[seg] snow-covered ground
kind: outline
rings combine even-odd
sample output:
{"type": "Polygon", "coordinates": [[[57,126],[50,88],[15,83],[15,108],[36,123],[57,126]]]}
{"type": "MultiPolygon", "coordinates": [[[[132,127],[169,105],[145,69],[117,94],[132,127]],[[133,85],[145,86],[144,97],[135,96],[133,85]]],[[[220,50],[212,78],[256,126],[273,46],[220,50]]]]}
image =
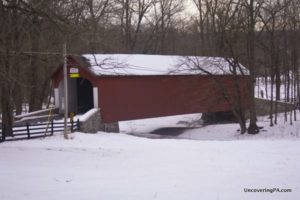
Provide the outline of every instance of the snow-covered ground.
{"type": "Polygon", "coordinates": [[[261,134],[252,136],[246,135],[241,136],[237,131],[238,124],[228,124],[200,127],[193,122],[201,115],[190,115],[125,122],[120,123],[122,132],[152,132],[155,128],[168,127],[181,127],[185,124],[189,127],[196,126],[197,128],[184,132],[181,136],[198,140],[182,139],[151,139],[144,137],[136,137],[122,133],[118,134],[109,134],[105,133],[91,134],[75,133],[73,140],[64,140],[62,135],[57,135],[52,137],[27,141],[0,143],[0,200],[52,200],[65,199],[80,200],[84,199],[93,200],[118,200],[122,199],[135,200],[159,199],[164,200],[186,199],[190,200],[207,199],[283,199],[287,200],[298,199],[300,195],[300,144],[297,133],[300,127],[300,121],[295,122],[292,126],[287,123],[273,127],[268,127],[268,120],[264,118],[259,118],[259,126],[265,126],[261,134]],[[291,189],[293,192],[244,192],[244,189],[291,189]]]}
{"type": "MultiPolygon", "coordinates": [[[[279,113],[278,118],[278,124],[272,127],[269,126],[270,121],[268,116],[258,117],[258,126],[262,127],[260,134],[254,136],[246,134],[247,135],[241,135],[239,131],[239,126],[237,123],[229,124],[222,124],[203,126],[201,124],[201,114],[196,114],[182,115],[166,117],[137,120],[120,122],[119,124],[121,132],[125,133],[153,138],[152,134],[148,134],[153,132],[157,129],[172,128],[176,129],[176,127],[183,128],[184,132],[176,137],[177,138],[200,140],[220,140],[224,141],[239,140],[274,140],[278,139],[291,140],[298,140],[300,137],[300,121],[297,121],[290,125],[290,116],[288,112],[288,122],[284,122],[284,115],[279,113]]],[[[300,112],[297,110],[298,119],[300,119],[300,112]]],[[[158,139],[159,137],[153,137],[158,139]]],[[[291,116],[294,118],[294,115],[291,116]]]]}

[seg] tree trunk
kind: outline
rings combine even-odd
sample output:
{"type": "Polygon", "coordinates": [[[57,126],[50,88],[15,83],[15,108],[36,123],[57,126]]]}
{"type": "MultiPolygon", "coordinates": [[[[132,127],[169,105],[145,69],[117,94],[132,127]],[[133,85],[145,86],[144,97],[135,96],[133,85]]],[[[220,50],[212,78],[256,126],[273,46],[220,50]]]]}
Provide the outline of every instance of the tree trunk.
{"type": "MultiPolygon", "coordinates": [[[[29,79],[30,87],[29,106],[29,112],[32,112],[40,109],[42,107],[39,105],[38,94],[39,96],[38,88],[39,90],[38,76],[38,72],[37,70],[39,69],[38,62],[38,58],[36,55],[32,54],[30,58],[30,74],[29,79]]],[[[32,20],[32,29],[30,34],[31,44],[31,51],[34,52],[38,52],[39,50],[39,43],[38,20],[38,16],[34,16],[32,20]]]]}
{"type": "Polygon", "coordinates": [[[13,126],[13,107],[11,99],[12,99],[12,91],[11,86],[6,84],[2,84],[1,93],[2,94],[1,99],[2,120],[2,125],[3,135],[6,136],[12,136],[13,134],[12,128],[13,126]]]}
{"type": "Polygon", "coordinates": [[[255,51],[254,47],[255,33],[255,27],[254,4],[254,0],[250,0],[249,9],[248,7],[249,13],[249,17],[248,38],[248,58],[250,77],[249,90],[250,98],[250,123],[248,129],[248,133],[251,134],[255,134],[259,133],[259,129],[256,123],[257,121],[256,115],[255,100],[255,96],[254,92],[255,86],[255,69],[254,71],[255,65],[255,51]]]}

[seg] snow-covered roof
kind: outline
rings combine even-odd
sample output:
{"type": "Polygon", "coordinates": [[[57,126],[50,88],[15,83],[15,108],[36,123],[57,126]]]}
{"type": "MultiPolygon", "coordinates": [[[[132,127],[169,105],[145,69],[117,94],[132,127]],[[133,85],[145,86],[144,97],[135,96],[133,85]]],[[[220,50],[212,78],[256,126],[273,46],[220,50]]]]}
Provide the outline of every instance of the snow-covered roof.
{"type": "MultiPolygon", "coordinates": [[[[186,75],[201,74],[205,75],[209,74],[218,75],[228,75],[233,74],[233,65],[232,59],[227,59],[219,57],[209,57],[187,56],[177,56],[155,55],[129,54],[84,54],[83,57],[87,60],[90,65],[90,69],[94,74],[99,75],[186,75]]],[[[236,74],[240,74],[248,75],[248,70],[239,63],[236,68],[237,70],[236,74]]]]}

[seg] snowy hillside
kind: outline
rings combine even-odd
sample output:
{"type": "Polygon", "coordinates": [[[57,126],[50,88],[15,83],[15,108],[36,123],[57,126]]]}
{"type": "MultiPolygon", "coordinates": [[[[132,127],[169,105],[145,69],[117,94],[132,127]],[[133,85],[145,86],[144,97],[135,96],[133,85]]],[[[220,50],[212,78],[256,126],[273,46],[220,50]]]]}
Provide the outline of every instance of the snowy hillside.
{"type": "MultiPolygon", "coordinates": [[[[74,133],[74,140],[64,140],[62,135],[57,135],[50,138],[15,142],[7,142],[0,144],[0,178],[0,200],[56,200],[65,199],[80,200],[84,199],[95,200],[103,199],[114,200],[126,199],[133,200],[145,200],[152,199],[169,200],[180,200],[184,199],[193,200],[204,199],[208,200],[227,199],[262,199],[283,199],[288,200],[297,199],[300,194],[300,159],[299,155],[300,147],[298,133],[300,122],[295,122],[293,126],[285,124],[271,128],[266,126],[261,134],[252,136],[238,134],[236,124],[228,124],[203,127],[193,123],[200,115],[186,115],[186,116],[164,119],[154,119],[131,122],[123,122],[122,126],[123,132],[137,131],[153,132],[152,128],[167,126],[180,127],[184,125],[199,127],[185,132],[180,137],[197,139],[199,140],[175,139],[149,139],[145,137],[137,137],[124,134],[110,134],[104,133],[92,134],[74,133]],[[246,189],[260,189],[266,192],[245,192],[246,189]],[[274,187],[276,191],[272,193],[274,187]]],[[[261,118],[258,125],[266,125],[265,118],[261,118]]]]}

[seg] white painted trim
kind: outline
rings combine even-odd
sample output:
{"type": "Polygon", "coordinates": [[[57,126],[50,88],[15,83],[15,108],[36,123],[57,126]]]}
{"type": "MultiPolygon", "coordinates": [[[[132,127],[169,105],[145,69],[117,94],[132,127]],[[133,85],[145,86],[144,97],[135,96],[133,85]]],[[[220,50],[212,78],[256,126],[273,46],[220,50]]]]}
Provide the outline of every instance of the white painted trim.
{"type": "Polygon", "coordinates": [[[94,108],[99,108],[98,101],[98,88],[97,87],[93,87],[93,98],[94,108]]]}
{"type": "Polygon", "coordinates": [[[54,88],[54,98],[55,106],[58,107],[59,107],[60,103],[59,105],[59,88],[54,88]]]}

